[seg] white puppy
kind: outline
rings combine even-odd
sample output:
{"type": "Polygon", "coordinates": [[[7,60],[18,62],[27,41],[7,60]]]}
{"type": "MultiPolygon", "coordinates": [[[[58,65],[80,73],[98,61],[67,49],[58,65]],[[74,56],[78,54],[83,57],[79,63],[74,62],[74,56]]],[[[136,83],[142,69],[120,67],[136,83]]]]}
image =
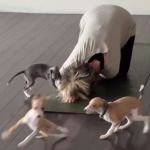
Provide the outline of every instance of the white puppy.
{"type": "Polygon", "coordinates": [[[27,124],[32,131],[32,133],[26,137],[23,141],[18,144],[18,147],[23,147],[28,143],[38,134],[40,134],[41,135],[36,137],[39,138],[41,138],[50,136],[63,138],[67,136],[68,129],[65,128],[57,125],[54,123],[46,119],[44,115],[44,109],[47,103],[50,98],[49,96],[34,96],[32,99],[32,108],[27,112],[23,118],[22,118],[14,125],[7,130],[3,132],[1,136],[3,140],[4,139],[7,139],[19,126],[23,124],[27,124]],[[56,129],[63,133],[59,134],[53,134],[49,132],[51,132],[50,130],[52,129],[56,129]]]}
{"type": "Polygon", "coordinates": [[[100,136],[100,139],[105,139],[107,138],[115,132],[116,132],[119,130],[125,129],[126,128],[134,121],[143,121],[144,123],[143,133],[147,133],[149,129],[149,127],[150,117],[141,115],[139,111],[141,107],[141,101],[140,99],[136,97],[127,96],[118,99],[113,102],[108,102],[105,100],[99,97],[96,97],[92,99],[89,103],[84,109],[88,115],[89,114],[95,112],[99,114],[101,118],[111,123],[111,127],[110,128],[107,132],[106,134],[100,136]],[[127,119],[127,123],[123,125],[121,125],[122,121],[126,118],[127,119]]]}

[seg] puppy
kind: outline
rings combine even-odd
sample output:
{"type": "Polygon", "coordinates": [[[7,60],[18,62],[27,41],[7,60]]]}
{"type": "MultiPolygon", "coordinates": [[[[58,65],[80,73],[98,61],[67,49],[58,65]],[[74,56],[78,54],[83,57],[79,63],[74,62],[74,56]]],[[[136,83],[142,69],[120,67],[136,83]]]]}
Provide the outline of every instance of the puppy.
{"type": "MultiPolygon", "coordinates": [[[[50,81],[51,78],[53,85],[54,83],[53,77],[52,79],[51,76],[51,72],[58,72],[57,70],[59,69],[56,67],[52,67],[46,64],[35,64],[33,65],[32,65],[25,70],[19,72],[12,77],[7,83],[8,86],[14,78],[19,75],[22,74],[24,75],[25,82],[25,86],[23,91],[24,91],[25,96],[28,98],[31,96],[27,91],[34,85],[36,79],[38,78],[42,78],[46,80],[50,81]]],[[[56,76],[59,76],[59,74],[58,74],[54,76],[56,77],[55,78],[59,78],[56,76]]]]}
{"type": "Polygon", "coordinates": [[[7,130],[3,132],[1,136],[3,138],[1,139],[6,139],[10,137],[19,126],[23,124],[27,124],[28,126],[32,131],[32,133],[27,136],[23,141],[18,144],[18,147],[23,147],[27,144],[38,134],[41,135],[36,137],[38,138],[42,138],[50,136],[62,138],[65,138],[67,135],[68,129],[60,126],[46,119],[43,112],[46,105],[50,97],[48,96],[34,96],[32,100],[32,106],[31,110],[28,111],[23,118],[20,119],[17,123],[7,130]],[[52,129],[56,129],[60,131],[62,133],[58,134],[52,134],[51,131],[52,129]]]}
{"type": "Polygon", "coordinates": [[[92,68],[87,64],[84,64],[76,66],[72,66],[66,69],[64,73],[62,74],[61,75],[61,78],[59,78],[57,74],[59,74],[61,73],[57,73],[56,72],[54,76],[52,72],[52,74],[55,82],[55,84],[59,93],[59,95],[62,99],[62,102],[67,103],[72,103],[77,101],[78,100],[85,100],[89,99],[91,89],[91,85],[95,82],[98,76],[98,75],[93,68],[92,68]],[[56,78],[55,77],[56,74],[57,75],[56,78]]]}
{"type": "Polygon", "coordinates": [[[113,102],[108,102],[105,100],[99,97],[96,97],[92,99],[91,100],[89,103],[84,109],[88,115],[89,114],[95,112],[99,114],[100,118],[102,118],[108,122],[112,123],[110,128],[107,132],[106,134],[100,136],[100,139],[105,139],[107,138],[115,132],[116,132],[119,130],[121,130],[126,128],[134,121],[143,121],[144,123],[143,133],[147,133],[149,131],[149,127],[150,117],[141,115],[139,111],[141,107],[141,101],[139,98],[130,96],[126,96],[118,99],[113,102]],[[126,118],[127,119],[127,123],[123,125],[121,125],[122,121],[126,118]]]}

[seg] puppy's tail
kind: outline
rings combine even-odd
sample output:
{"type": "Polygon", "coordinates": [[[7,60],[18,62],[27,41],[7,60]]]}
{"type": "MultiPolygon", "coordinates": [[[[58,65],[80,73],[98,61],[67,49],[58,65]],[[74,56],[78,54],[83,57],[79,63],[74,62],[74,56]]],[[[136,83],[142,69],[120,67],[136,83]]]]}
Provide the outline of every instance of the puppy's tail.
{"type": "Polygon", "coordinates": [[[11,83],[14,78],[19,75],[25,73],[24,69],[23,71],[21,71],[16,74],[7,82],[7,86],[11,83]]]}
{"type": "Polygon", "coordinates": [[[57,129],[63,133],[68,133],[70,131],[66,128],[61,126],[57,126],[57,129]]]}
{"type": "Polygon", "coordinates": [[[141,100],[143,96],[145,87],[150,77],[150,72],[146,79],[143,85],[142,83],[139,90],[139,99],[141,100]]]}

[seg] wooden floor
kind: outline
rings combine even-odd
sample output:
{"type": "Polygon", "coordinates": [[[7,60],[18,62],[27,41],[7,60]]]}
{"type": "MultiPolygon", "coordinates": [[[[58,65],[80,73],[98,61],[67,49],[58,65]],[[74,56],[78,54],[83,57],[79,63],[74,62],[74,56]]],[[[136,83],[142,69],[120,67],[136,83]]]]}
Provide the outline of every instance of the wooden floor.
{"type": "MultiPolygon", "coordinates": [[[[29,109],[24,103],[24,96],[22,92],[23,85],[23,81],[21,77],[19,77],[7,88],[6,83],[13,74],[34,63],[48,63],[48,64],[61,66],[62,64],[77,42],[79,30],[78,25],[81,15],[60,15],[28,14],[4,13],[0,13],[0,133],[5,129],[9,127],[19,119],[29,109]]],[[[67,127],[70,129],[70,134],[68,139],[62,140],[54,139],[50,138],[46,140],[35,140],[24,149],[49,150],[97,150],[101,149],[106,150],[142,150],[140,149],[146,150],[150,149],[150,135],[142,135],[142,124],[138,123],[131,125],[128,130],[123,131],[113,136],[108,140],[103,141],[98,138],[100,134],[105,133],[109,126],[109,124],[102,120],[98,119],[98,116],[93,116],[66,114],[56,114],[52,113],[47,115],[49,119],[53,120],[58,123],[67,127]]],[[[150,39],[149,29],[150,25],[150,16],[134,16],[137,23],[137,31],[136,42],[149,43],[150,39]]],[[[9,140],[5,141],[0,140],[0,150],[17,150],[16,144],[26,137],[30,131],[26,126],[18,129],[16,133],[9,140]]],[[[34,90],[36,92],[48,93],[49,89],[49,85],[46,81],[40,80],[36,84],[34,90]]],[[[147,105],[150,106],[150,102],[147,97],[147,105]]]]}

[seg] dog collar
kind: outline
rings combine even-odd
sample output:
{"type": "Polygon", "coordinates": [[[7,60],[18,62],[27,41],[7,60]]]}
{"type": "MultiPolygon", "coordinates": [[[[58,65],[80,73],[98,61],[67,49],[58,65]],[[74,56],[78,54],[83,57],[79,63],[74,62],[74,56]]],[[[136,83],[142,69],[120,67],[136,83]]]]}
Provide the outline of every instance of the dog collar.
{"type": "Polygon", "coordinates": [[[102,117],[106,114],[108,107],[108,103],[107,103],[103,106],[103,110],[101,114],[100,113],[100,118],[104,118],[102,117]]]}

